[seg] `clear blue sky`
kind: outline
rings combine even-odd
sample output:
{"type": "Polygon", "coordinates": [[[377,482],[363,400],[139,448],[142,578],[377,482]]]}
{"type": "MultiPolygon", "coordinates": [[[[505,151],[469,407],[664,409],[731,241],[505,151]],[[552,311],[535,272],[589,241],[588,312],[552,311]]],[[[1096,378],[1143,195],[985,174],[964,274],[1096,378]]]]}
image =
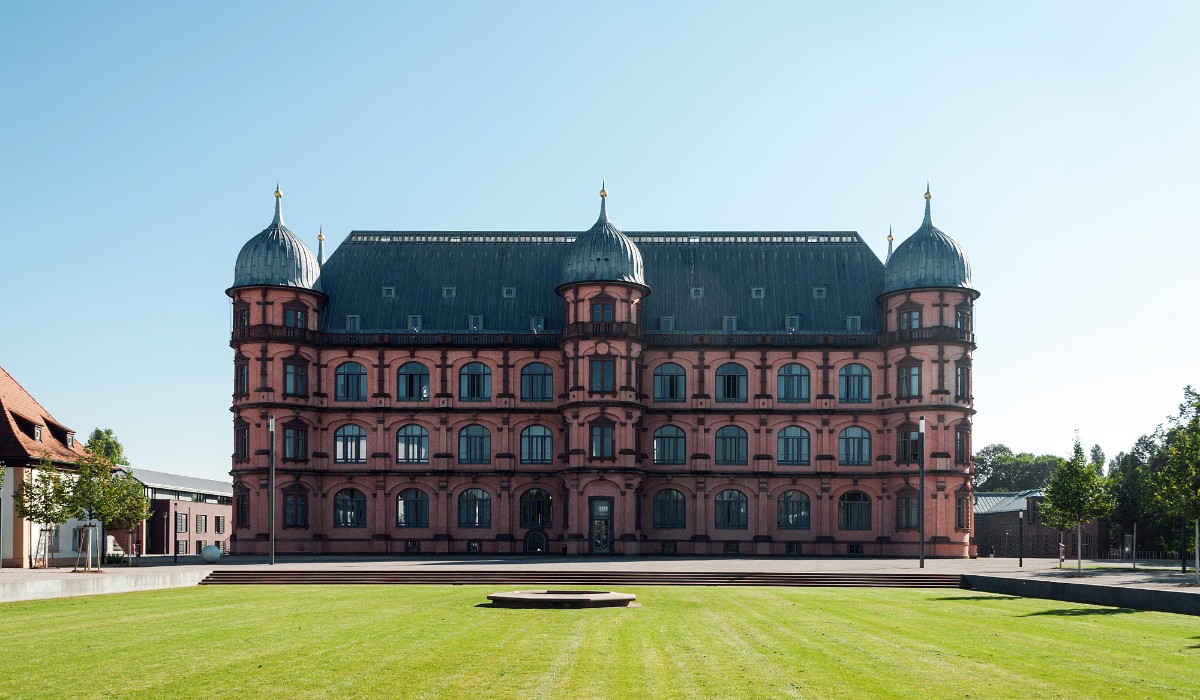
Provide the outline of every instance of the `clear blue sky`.
{"type": "Polygon", "coordinates": [[[1001,441],[1020,451],[1068,453],[1075,430],[1113,456],[1174,412],[1186,384],[1200,384],[1196,298],[1200,165],[1200,4],[1196,3],[449,3],[6,3],[0,6],[0,288],[0,362],[55,415],[84,435],[97,425],[114,428],[137,467],[225,479],[232,450],[228,288],[239,247],[271,221],[275,180],[282,180],[287,224],[313,246],[320,224],[334,245],[353,229],[585,230],[594,220],[600,179],[608,179],[610,218],[625,230],[857,230],[884,256],[889,224],[901,240],[920,224],[925,181],[932,181],[935,222],[969,251],[978,290],[975,447],[1001,441]]]}

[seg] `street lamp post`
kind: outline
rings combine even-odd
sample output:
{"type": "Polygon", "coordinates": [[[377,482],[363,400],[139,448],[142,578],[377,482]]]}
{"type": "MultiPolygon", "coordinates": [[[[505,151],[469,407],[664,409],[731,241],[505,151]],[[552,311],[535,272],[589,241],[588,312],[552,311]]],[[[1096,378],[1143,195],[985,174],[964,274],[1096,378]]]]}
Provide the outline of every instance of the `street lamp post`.
{"type": "Polygon", "coordinates": [[[171,504],[172,515],[171,520],[172,539],[171,537],[173,559],[173,563],[178,563],[178,524],[177,526],[178,504],[173,498],[171,504]]]}
{"type": "Polygon", "coordinates": [[[918,511],[919,533],[919,568],[925,568],[925,417],[921,416],[919,420],[918,455],[919,479],[919,506],[918,511]]]}
{"type": "Polygon", "coordinates": [[[275,530],[276,512],[275,457],[275,418],[272,414],[268,419],[269,431],[269,478],[268,482],[269,494],[268,498],[269,524],[269,552],[268,563],[273,566],[275,562],[275,530]]]}
{"type": "Polygon", "coordinates": [[[1025,512],[1026,511],[1022,510],[1018,511],[1019,519],[1019,567],[1023,567],[1023,553],[1024,541],[1023,528],[1025,512]]]}

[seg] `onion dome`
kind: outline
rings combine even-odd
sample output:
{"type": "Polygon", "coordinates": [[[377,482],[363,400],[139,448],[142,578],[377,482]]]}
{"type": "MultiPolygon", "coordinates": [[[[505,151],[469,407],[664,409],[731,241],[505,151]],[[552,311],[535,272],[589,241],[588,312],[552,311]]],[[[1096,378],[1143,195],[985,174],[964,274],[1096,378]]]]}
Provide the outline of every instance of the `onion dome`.
{"type": "Polygon", "coordinates": [[[316,288],[320,267],[317,258],[306,244],[284,224],[281,212],[281,193],[277,187],[275,192],[276,202],[274,219],[268,227],[248,241],[240,251],[235,266],[235,278],[232,288],[248,286],[276,286],[312,289],[316,288]]]}
{"type": "Polygon", "coordinates": [[[642,255],[634,242],[609,222],[606,211],[607,190],[602,187],[600,216],[594,226],[577,238],[569,247],[563,262],[561,281],[562,285],[584,282],[615,282],[630,283],[645,286],[642,255]]]}
{"type": "Polygon", "coordinates": [[[971,289],[971,271],[968,256],[959,244],[932,224],[930,204],[931,196],[927,188],[924,220],[920,228],[899,245],[887,261],[882,294],[903,290],[926,288],[952,288],[971,289]]]}

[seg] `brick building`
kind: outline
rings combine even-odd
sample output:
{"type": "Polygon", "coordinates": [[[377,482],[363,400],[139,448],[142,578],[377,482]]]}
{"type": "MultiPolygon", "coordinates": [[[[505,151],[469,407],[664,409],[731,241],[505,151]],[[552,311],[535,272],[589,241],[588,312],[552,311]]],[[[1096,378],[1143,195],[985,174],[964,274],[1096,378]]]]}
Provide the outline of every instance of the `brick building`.
{"type": "Polygon", "coordinates": [[[921,227],[882,262],[856,232],[621,232],[610,222],[602,190],[599,219],[585,232],[495,232],[353,231],[325,262],[323,235],[316,255],[283,224],[279,191],[273,223],[241,248],[232,285],[234,553],[263,553],[267,545],[271,417],[275,422],[277,552],[319,553],[785,554],[915,556],[918,545],[918,420],[927,419],[925,526],[930,556],[965,557],[972,553],[971,374],[973,291],[966,252],[932,224],[928,192],[921,227]]]}
{"type": "MultiPolygon", "coordinates": [[[[1045,525],[1040,516],[1039,509],[1045,495],[1044,488],[1008,493],[977,493],[974,500],[975,522],[975,538],[980,556],[985,556],[994,551],[996,557],[1018,557],[1022,552],[1026,558],[1058,558],[1060,538],[1066,547],[1066,557],[1070,559],[1076,556],[1077,533],[1075,529],[1063,532],[1045,525]],[[1021,540],[1022,526],[1024,534],[1023,548],[1021,540]]],[[[1093,519],[1082,527],[1082,558],[1108,557],[1108,523],[1093,519]]]]}

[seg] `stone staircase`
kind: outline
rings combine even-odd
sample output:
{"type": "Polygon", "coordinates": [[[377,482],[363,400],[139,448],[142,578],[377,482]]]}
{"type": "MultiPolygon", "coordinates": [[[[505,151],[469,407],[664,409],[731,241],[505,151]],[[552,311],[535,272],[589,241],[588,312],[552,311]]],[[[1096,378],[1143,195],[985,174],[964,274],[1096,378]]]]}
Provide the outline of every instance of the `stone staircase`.
{"type": "Polygon", "coordinates": [[[315,569],[310,570],[246,568],[225,568],[215,570],[201,581],[201,585],[507,585],[541,589],[554,586],[603,586],[626,585],[831,587],[936,588],[964,588],[963,576],[956,574],[829,572],[823,573],[700,572],[477,570],[440,571],[417,570],[315,569]]]}

